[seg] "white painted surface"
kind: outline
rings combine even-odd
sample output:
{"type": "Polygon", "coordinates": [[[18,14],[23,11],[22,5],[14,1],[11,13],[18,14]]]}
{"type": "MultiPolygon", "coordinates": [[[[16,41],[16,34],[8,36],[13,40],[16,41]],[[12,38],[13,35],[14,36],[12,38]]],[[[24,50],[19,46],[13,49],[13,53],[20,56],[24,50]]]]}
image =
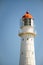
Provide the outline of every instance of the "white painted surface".
{"type": "Polygon", "coordinates": [[[21,50],[20,57],[20,65],[35,65],[35,57],[34,44],[34,37],[31,35],[25,35],[22,37],[21,44],[21,48],[20,52],[21,50]],[[27,39],[28,37],[28,41],[27,39]],[[23,51],[23,55],[22,53],[23,51]],[[23,41],[23,39],[24,39],[24,40],[23,41]]]}
{"type": "MultiPolygon", "coordinates": [[[[34,35],[30,34],[26,34],[22,36],[21,39],[21,43],[20,56],[20,64],[18,65],[35,65],[35,56],[34,43],[34,35]]],[[[31,19],[31,26],[24,26],[22,29],[22,33],[24,33],[29,32],[34,33],[34,32],[33,19],[31,19]]]]}

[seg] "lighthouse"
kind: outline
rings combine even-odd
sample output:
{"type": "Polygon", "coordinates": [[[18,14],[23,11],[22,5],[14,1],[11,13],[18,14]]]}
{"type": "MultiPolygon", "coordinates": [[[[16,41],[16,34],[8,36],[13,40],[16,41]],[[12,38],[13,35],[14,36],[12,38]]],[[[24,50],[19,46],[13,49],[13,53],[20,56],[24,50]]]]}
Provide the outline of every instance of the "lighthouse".
{"type": "Polygon", "coordinates": [[[34,27],[34,23],[33,16],[28,12],[26,12],[22,17],[20,23],[20,28],[21,32],[20,30],[19,35],[21,38],[21,42],[20,55],[20,60],[19,65],[36,65],[35,60],[35,54],[34,43],[34,39],[36,35],[34,27]]]}

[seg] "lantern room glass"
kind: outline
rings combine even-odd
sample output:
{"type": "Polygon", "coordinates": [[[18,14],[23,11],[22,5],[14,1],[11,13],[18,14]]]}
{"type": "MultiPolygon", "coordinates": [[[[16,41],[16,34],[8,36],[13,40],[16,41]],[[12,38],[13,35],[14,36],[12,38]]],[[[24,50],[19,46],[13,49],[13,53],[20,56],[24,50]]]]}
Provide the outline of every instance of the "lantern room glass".
{"type": "Polygon", "coordinates": [[[20,23],[21,28],[23,26],[31,26],[31,19],[30,18],[28,19],[27,18],[23,19],[20,23]]]}

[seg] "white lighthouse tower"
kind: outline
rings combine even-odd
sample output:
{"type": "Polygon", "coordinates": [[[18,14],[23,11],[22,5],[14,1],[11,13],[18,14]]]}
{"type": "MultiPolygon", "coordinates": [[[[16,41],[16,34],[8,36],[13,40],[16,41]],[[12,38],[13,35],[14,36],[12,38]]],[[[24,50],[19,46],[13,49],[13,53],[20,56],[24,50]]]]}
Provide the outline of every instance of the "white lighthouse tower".
{"type": "Polygon", "coordinates": [[[34,38],[36,34],[35,35],[34,26],[34,21],[32,15],[30,13],[26,12],[24,15],[23,17],[22,15],[21,27],[20,25],[21,32],[19,32],[19,36],[21,37],[21,43],[20,56],[20,61],[19,65],[35,65],[35,56],[34,43],[34,38]]]}

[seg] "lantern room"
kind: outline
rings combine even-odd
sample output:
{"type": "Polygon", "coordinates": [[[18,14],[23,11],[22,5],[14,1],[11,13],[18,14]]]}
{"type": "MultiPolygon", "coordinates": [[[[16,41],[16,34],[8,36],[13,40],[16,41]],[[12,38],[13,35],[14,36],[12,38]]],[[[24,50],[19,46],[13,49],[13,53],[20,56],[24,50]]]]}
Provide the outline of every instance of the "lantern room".
{"type": "Polygon", "coordinates": [[[26,12],[22,17],[22,21],[20,23],[21,28],[23,26],[32,26],[33,28],[33,19],[32,15],[28,12],[26,12]]]}

